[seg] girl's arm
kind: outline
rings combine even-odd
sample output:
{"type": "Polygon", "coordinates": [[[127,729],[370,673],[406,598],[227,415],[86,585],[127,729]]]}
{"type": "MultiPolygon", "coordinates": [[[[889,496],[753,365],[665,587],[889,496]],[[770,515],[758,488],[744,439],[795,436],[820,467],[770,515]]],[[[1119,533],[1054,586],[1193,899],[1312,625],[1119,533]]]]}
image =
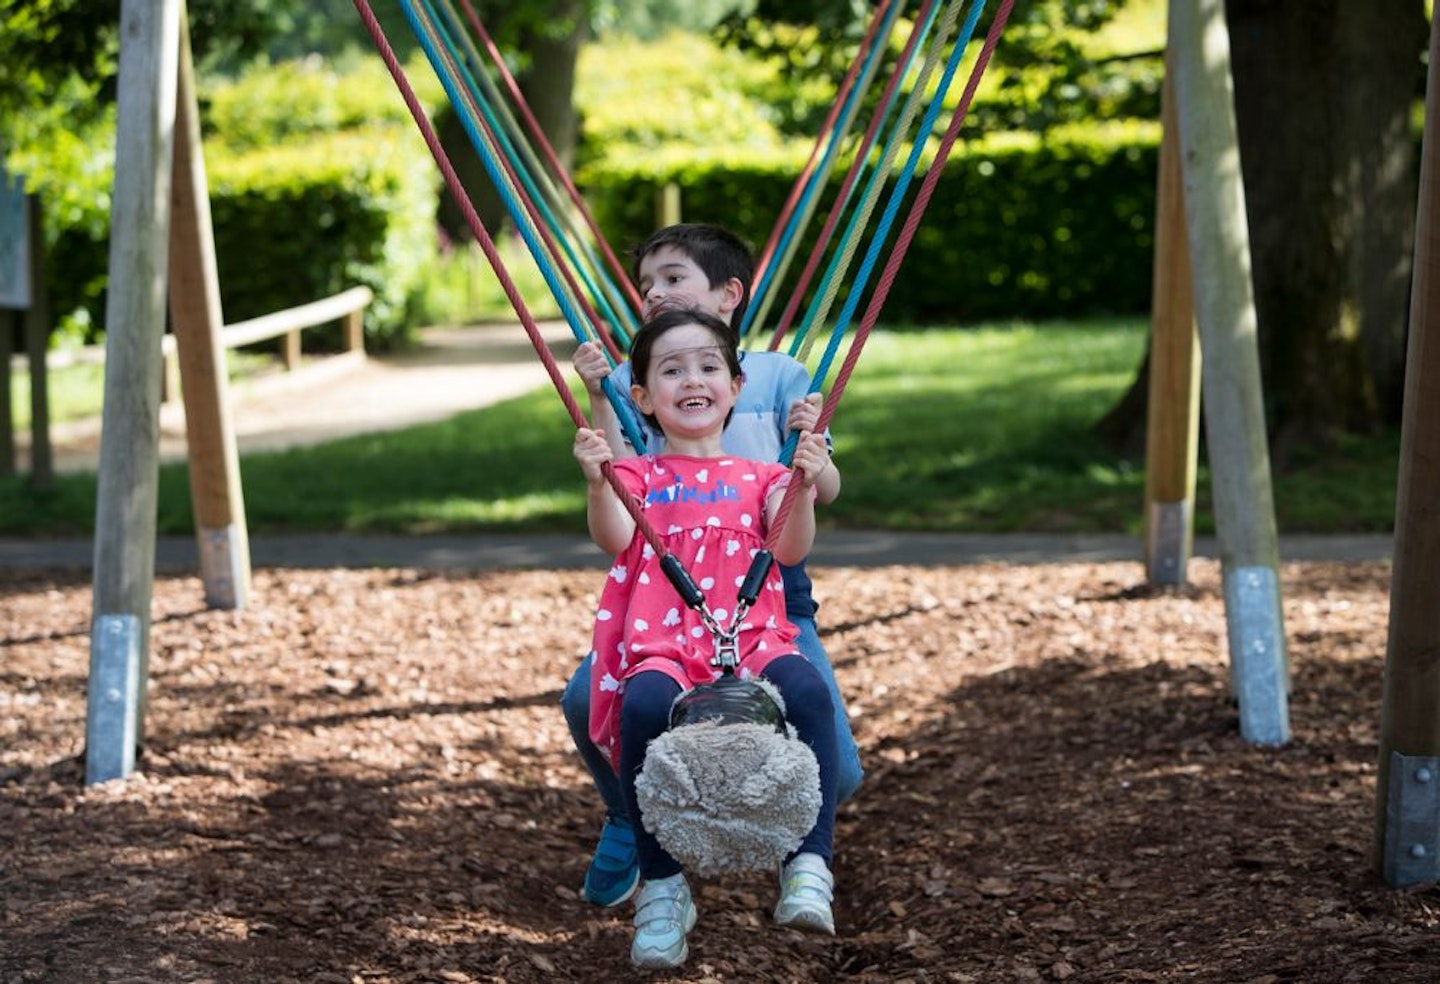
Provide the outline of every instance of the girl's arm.
{"type": "Polygon", "coordinates": [[[626,509],[615,490],[604,477],[602,467],[604,463],[613,460],[614,455],[603,432],[585,428],[577,428],[573,452],[587,480],[587,518],[590,534],[596,545],[608,554],[617,555],[625,549],[634,537],[636,526],[634,519],[626,509]]]}
{"type": "MultiPolygon", "coordinates": [[[[809,553],[813,545],[816,528],[814,506],[816,497],[813,493],[823,473],[831,469],[829,456],[823,436],[807,431],[801,434],[794,456],[794,467],[799,470],[802,490],[793,500],[791,510],[777,538],[773,541],[772,552],[779,563],[790,565],[800,563],[809,553]]],[[[772,493],[767,504],[767,529],[772,528],[784,495],[784,488],[772,493]]]]}

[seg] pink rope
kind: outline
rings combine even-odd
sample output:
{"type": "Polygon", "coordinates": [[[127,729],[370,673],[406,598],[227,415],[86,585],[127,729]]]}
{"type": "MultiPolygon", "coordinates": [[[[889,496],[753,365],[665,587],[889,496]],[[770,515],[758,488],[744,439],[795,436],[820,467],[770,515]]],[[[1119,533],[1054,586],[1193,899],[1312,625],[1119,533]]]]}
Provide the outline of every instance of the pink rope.
{"type": "Polygon", "coordinates": [[[461,0],[467,18],[489,53],[515,104],[521,113],[533,138],[553,170],[563,184],[604,255],[633,308],[638,313],[642,306],[641,299],[629,276],[615,255],[567,171],[535,118],[516,81],[508,69],[499,50],[483,26],[469,0],[461,0]]]}
{"type": "MultiPolygon", "coordinates": [[[[1014,0],[1002,0],[963,93],[876,285],[857,330],[855,338],[839,371],[815,428],[822,432],[827,428],[870,333],[874,326],[943,171],[946,162],[967,114],[980,80],[1013,8],[1014,0]]],[[[801,484],[797,470],[783,498],[768,541],[774,545],[788,517],[801,484]]]]}
{"type": "MultiPolygon", "coordinates": [[[[589,426],[587,420],[574,397],[491,237],[481,221],[421,104],[367,0],[352,0],[440,170],[447,188],[454,197],[479,245],[483,251],[573,422],[577,428],[589,426]]],[[[606,479],[636,523],[637,528],[661,557],[669,554],[662,540],[642,513],[640,504],[624,487],[607,462],[603,469],[606,479]]]]}

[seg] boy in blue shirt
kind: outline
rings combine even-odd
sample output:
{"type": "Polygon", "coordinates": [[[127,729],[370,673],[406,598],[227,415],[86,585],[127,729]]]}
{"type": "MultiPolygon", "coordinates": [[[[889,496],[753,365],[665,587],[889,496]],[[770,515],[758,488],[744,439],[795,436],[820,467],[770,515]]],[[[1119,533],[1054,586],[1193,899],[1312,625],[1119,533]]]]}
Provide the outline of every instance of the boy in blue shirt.
{"type": "MultiPolygon", "coordinates": [[[[712,314],[738,328],[748,302],[754,264],[749,250],[738,237],[717,225],[682,224],[661,228],[634,251],[634,273],[642,303],[642,321],[669,309],[693,309],[712,314]]],[[[727,453],[762,461],[776,461],[789,432],[813,429],[821,413],[820,394],[809,394],[809,376],[804,366],[788,355],[766,351],[742,352],[743,386],[722,440],[727,453]]],[[[640,881],[633,836],[617,777],[589,738],[589,661],[587,656],[568,683],[560,702],[573,738],[607,808],[606,822],[584,880],[583,893],[587,900],[603,906],[615,906],[631,897],[640,881]]],[[[838,801],[851,797],[863,777],[858,751],[831,664],[817,634],[811,581],[803,563],[782,567],[788,617],[799,630],[798,647],[825,679],[834,705],[839,758],[838,801]]],[[[663,449],[663,436],[640,422],[647,448],[630,448],[601,384],[607,375],[627,400],[631,383],[629,362],[612,369],[599,343],[581,344],[572,361],[590,396],[592,427],[606,432],[617,458],[663,449]]],[[[816,483],[819,503],[833,502],[840,490],[840,473],[832,462],[816,483]]]]}

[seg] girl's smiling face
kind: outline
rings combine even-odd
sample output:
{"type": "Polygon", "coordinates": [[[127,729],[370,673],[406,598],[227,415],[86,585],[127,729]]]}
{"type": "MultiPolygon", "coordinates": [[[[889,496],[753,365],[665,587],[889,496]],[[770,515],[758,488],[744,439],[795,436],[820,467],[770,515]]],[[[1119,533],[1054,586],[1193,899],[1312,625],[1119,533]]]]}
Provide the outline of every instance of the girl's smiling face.
{"type": "Polygon", "coordinates": [[[669,329],[656,339],[650,353],[643,383],[633,386],[632,395],[642,412],[655,417],[668,442],[719,435],[738,397],[743,380],[733,373],[719,338],[708,328],[699,324],[683,324],[669,329]]]}

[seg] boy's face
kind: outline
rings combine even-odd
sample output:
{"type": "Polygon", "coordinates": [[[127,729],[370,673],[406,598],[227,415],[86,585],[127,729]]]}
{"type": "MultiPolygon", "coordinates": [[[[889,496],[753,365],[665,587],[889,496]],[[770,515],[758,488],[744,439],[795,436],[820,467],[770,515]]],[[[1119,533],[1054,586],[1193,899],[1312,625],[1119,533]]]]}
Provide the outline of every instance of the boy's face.
{"type": "Polygon", "coordinates": [[[706,275],[692,259],[675,246],[660,246],[640,260],[638,286],[642,302],[641,313],[642,320],[648,320],[665,310],[699,310],[728,322],[741,297],[741,286],[736,278],[712,288],[706,275]]]}

